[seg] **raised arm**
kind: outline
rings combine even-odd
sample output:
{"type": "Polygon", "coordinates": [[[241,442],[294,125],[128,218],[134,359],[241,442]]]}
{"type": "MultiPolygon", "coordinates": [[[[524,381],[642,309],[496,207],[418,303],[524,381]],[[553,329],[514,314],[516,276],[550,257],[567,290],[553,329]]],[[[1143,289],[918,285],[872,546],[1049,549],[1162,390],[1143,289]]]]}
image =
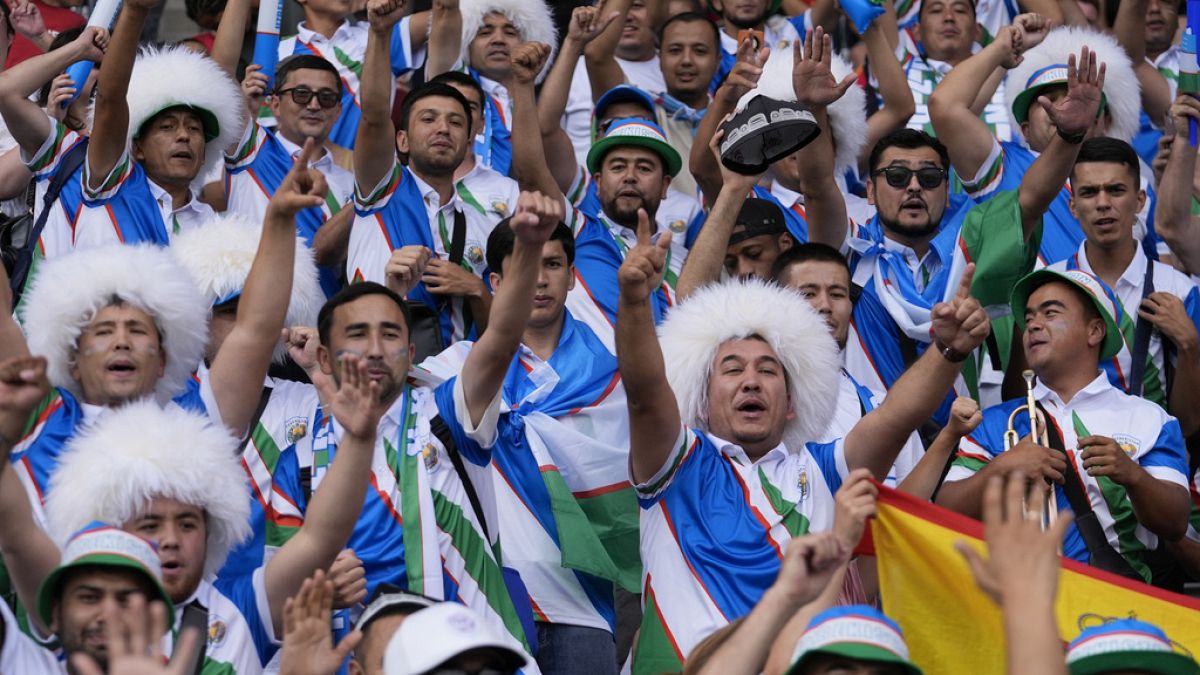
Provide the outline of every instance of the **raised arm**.
{"type": "MultiPolygon", "coordinates": [[[[632,5],[632,0],[604,0],[597,5],[604,12],[614,13],[619,20],[608,23],[599,36],[589,42],[584,51],[585,64],[591,88],[593,100],[598,100],[603,93],[624,82],[624,74],[615,58],[616,51],[627,15],[632,5]]],[[[652,0],[648,3],[652,6],[667,4],[664,2],[652,0]]]]}
{"type": "Polygon", "coordinates": [[[1200,272],[1200,222],[1193,217],[1191,207],[1195,192],[1193,184],[1196,168],[1197,150],[1190,146],[1188,139],[1189,120],[1200,123],[1200,101],[1186,94],[1180,94],[1170,109],[1174,123],[1174,138],[1170,146],[1169,158],[1157,187],[1157,204],[1155,210],[1155,230],[1169,246],[1172,252],[1188,271],[1194,273],[1200,272]]]}
{"type": "Polygon", "coordinates": [[[427,80],[451,69],[461,56],[462,31],[463,19],[458,0],[434,0],[430,13],[430,23],[425,66],[425,76],[427,80]]]}
{"type": "MultiPolygon", "coordinates": [[[[0,360],[0,554],[21,602],[26,607],[37,607],[37,589],[44,578],[58,565],[60,558],[59,549],[44,531],[35,523],[28,496],[15,471],[11,470],[9,454],[38,404],[45,399],[51,388],[46,376],[46,360],[41,357],[25,356],[0,360]]],[[[28,614],[43,635],[50,635],[48,627],[42,625],[36,611],[28,614]]]]}
{"type": "Polygon", "coordinates": [[[1058,131],[1022,178],[1018,197],[1025,239],[1028,240],[1069,177],[1085,135],[1094,125],[1099,109],[1105,73],[1105,64],[1098,64],[1095,53],[1084,46],[1077,60],[1073,53],[1068,60],[1068,93],[1052,104],[1046,97],[1040,96],[1035,103],[1044,109],[1058,131]]]}
{"type": "Polygon", "coordinates": [[[300,529],[266,564],[263,577],[273,625],[281,638],[285,601],[298,590],[306,577],[317,569],[328,569],[351,536],[370,481],[377,426],[388,405],[379,401],[379,385],[368,377],[366,360],[352,354],[342,354],[341,382],[336,391],[327,393],[322,398],[330,401],[325,405],[344,430],[331,467],[313,496],[300,529]]]}
{"type": "Polygon", "coordinates": [[[391,118],[393,78],[390,65],[391,35],[393,28],[403,15],[404,0],[369,0],[367,8],[369,27],[359,92],[361,101],[362,115],[356,135],[354,166],[356,188],[363,194],[371,192],[391,170],[396,159],[395,142],[396,131],[391,118]]]}
{"type": "Polygon", "coordinates": [[[630,425],[630,464],[633,481],[640,484],[650,479],[661,469],[680,433],[681,421],[675,396],[667,380],[662,352],[657,339],[650,297],[660,287],[670,243],[671,232],[663,232],[656,243],[651,243],[651,220],[642,208],[638,211],[637,246],[630,251],[618,272],[619,294],[615,339],[619,373],[625,386],[630,425]]]}
{"type": "Polygon", "coordinates": [[[867,49],[867,56],[879,86],[879,93],[883,100],[882,106],[868,118],[867,140],[862,146],[858,158],[860,166],[864,165],[877,141],[889,132],[904,126],[915,111],[915,102],[902,67],[895,54],[895,48],[887,36],[896,36],[897,26],[893,3],[889,1],[886,5],[888,11],[874,20],[863,36],[867,49]]]}
{"type": "Polygon", "coordinates": [[[162,0],[126,0],[121,7],[112,34],[111,45],[104,57],[104,62],[97,79],[92,132],[87,151],[87,175],[90,189],[99,189],[112,171],[126,150],[129,127],[129,109],[127,99],[128,83],[131,76],[141,33],[148,14],[162,0]]]}
{"type": "Polygon", "coordinates": [[[982,412],[978,403],[969,397],[959,396],[952,404],[947,425],[941,429],[924,454],[898,488],[923,500],[931,500],[938,487],[948,462],[957,450],[961,439],[975,429],[982,421],[982,412]]]}
{"type": "Polygon", "coordinates": [[[339,211],[320,226],[314,236],[312,248],[316,263],[321,266],[338,268],[344,265],[346,259],[351,227],[353,223],[355,213],[352,204],[347,204],[339,211]]]}
{"type": "Polygon", "coordinates": [[[969,264],[960,281],[955,297],[949,302],[940,303],[931,310],[934,341],[921,357],[899,378],[880,406],[866,415],[854,426],[845,439],[846,462],[850,468],[864,467],[870,469],[877,480],[883,480],[911,432],[932,416],[952,386],[961,368],[963,360],[981,344],[990,332],[990,324],[986,311],[969,293],[975,265],[969,264]]]}
{"type": "Polygon", "coordinates": [[[516,236],[510,260],[505,261],[502,279],[492,276],[496,293],[492,306],[492,315],[487,329],[471,349],[461,372],[460,378],[472,428],[480,424],[488,407],[502,387],[513,358],[518,349],[530,314],[542,266],[542,246],[565,216],[562,199],[524,191],[519,197],[516,210],[509,224],[516,236]]]}
{"type": "Polygon", "coordinates": [[[20,326],[14,318],[13,298],[9,279],[4,266],[0,264],[0,360],[29,355],[29,349],[23,332],[20,326]]]}
{"type": "Polygon", "coordinates": [[[214,358],[210,368],[210,380],[223,423],[236,435],[242,437],[252,420],[274,349],[281,336],[293,281],[296,246],[295,216],[301,209],[322,205],[326,189],[323,176],[308,164],[316,151],[314,141],[308,139],[293,167],[268,203],[259,245],[239,301],[235,324],[214,358]]]}
{"type": "Polygon", "coordinates": [[[512,79],[508,89],[513,107],[513,138],[522,140],[513,144],[513,172],[522,190],[539,192],[561,202],[563,198],[562,191],[549,168],[538,123],[538,114],[534,91],[534,79],[549,56],[550,46],[540,43],[522,43],[512,51],[512,79]]]}
{"type": "Polygon", "coordinates": [[[689,158],[689,170],[700,187],[706,204],[714,204],[721,189],[721,171],[713,163],[709,143],[728,114],[733,113],[740,98],[756,86],[763,71],[762,67],[769,55],[769,47],[764,47],[755,53],[749,40],[739,45],[735,63],[725,81],[718,89],[696,130],[689,158]]]}
{"type": "Polygon", "coordinates": [[[804,194],[810,241],[825,243],[839,249],[848,233],[848,221],[844,197],[835,179],[832,134],[826,107],[841,97],[853,85],[854,75],[849,75],[840,82],[834,78],[830,66],[832,55],[832,38],[818,27],[806,37],[802,58],[799,50],[794,50],[792,79],[794,92],[798,102],[807,107],[821,126],[822,132],[802,150],[799,163],[802,190],[804,194]]]}
{"type": "Polygon", "coordinates": [[[103,58],[109,42],[107,31],[94,27],[88,27],[76,40],[49,53],[38,55],[0,73],[0,113],[8,129],[28,158],[39,150],[51,132],[51,122],[45,111],[28,97],[65,70],[70,64],[80,60],[98,61],[103,58]]]}
{"type": "Polygon", "coordinates": [[[988,46],[954,67],[934,90],[928,102],[930,118],[937,136],[947,147],[953,168],[965,180],[971,180],[977,175],[994,148],[995,139],[991,131],[973,108],[980,91],[985,88],[995,72],[1016,67],[1023,59],[1022,53],[1040,43],[1050,26],[1041,15],[1027,14],[1016,17],[1012,25],[1001,28],[996,37],[988,46]]]}
{"type": "Polygon", "coordinates": [[[723,177],[720,191],[690,251],[682,269],[676,287],[677,298],[681,302],[698,289],[719,279],[722,270],[726,249],[739,212],[747,194],[761,178],[761,174],[748,176],[731,171],[720,164],[717,148],[724,133],[719,130],[710,143],[711,160],[717,164],[723,177]]]}
{"type": "Polygon", "coordinates": [[[1141,89],[1142,108],[1155,126],[1161,128],[1166,121],[1171,104],[1171,91],[1168,82],[1147,58],[1145,44],[1145,29],[1148,0],[1124,0],[1118,4],[1116,19],[1113,28],[1113,33],[1130,58],[1141,89]]]}
{"type": "Polygon", "coordinates": [[[226,0],[219,24],[215,36],[211,56],[232,79],[237,80],[237,67],[242,50],[251,8],[250,0],[226,0]]]}

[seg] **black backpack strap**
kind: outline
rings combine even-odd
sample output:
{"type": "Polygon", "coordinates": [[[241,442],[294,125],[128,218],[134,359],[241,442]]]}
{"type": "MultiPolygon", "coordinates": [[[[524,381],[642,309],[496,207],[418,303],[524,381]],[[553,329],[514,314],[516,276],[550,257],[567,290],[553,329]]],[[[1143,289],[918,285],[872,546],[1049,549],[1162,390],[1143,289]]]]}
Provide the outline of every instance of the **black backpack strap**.
{"type": "Polygon", "coordinates": [[[458,451],[449,427],[441,415],[437,415],[430,421],[430,429],[433,435],[439,440],[446,450],[451,460],[455,470],[463,484],[473,510],[490,545],[491,541],[489,526],[477,492],[463,462],[461,455],[458,451]]]}
{"type": "Polygon", "coordinates": [[[1061,431],[1054,420],[1039,402],[1037,406],[1047,421],[1047,436],[1051,447],[1064,455],[1066,466],[1063,489],[1074,515],[1074,522],[1089,552],[1089,565],[1135,580],[1145,582],[1145,580],[1118,551],[1111,546],[1085,492],[1083,483],[1066,451],[1061,431]]]}
{"type": "MultiPolygon", "coordinates": [[[[1134,344],[1131,354],[1131,366],[1128,393],[1133,396],[1141,396],[1144,388],[1144,376],[1148,354],[1150,337],[1154,327],[1149,321],[1136,315],[1138,308],[1125,308],[1131,312],[1136,319],[1134,344]]],[[[1154,285],[1154,260],[1146,259],[1146,269],[1142,289],[1141,299],[1144,300],[1149,295],[1155,292],[1154,285]]]]}
{"type": "MultiPolygon", "coordinates": [[[[200,636],[195,653],[191,655],[180,672],[187,673],[191,675],[200,675],[204,666],[209,633],[209,614],[208,609],[198,602],[194,601],[184,606],[180,622],[180,630],[178,635],[182,635],[185,630],[192,629],[198,630],[200,636]]],[[[174,653],[171,660],[172,665],[178,662],[174,653]]]]}
{"type": "Polygon", "coordinates": [[[252,434],[267,406],[273,391],[271,386],[264,385],[254,414],[247,427],[246,437],[239,446],[238,452],[241,453],[250,441],[252,434]]]}
{"type": "Polygon", "coordinates": [[[60,161],[59,166],[49,184],[43,199],[42,208],[14,265],[9,284],[13,294],[13,306],[18,302],[32,262],[33,252],[49,217],[50,210],[57,201],[64,186],[76,173],[86,159],[88,139],[84,138],[67,151],[60,161]]]}
{"type": "MultiPolygon", "coordinates": [[[[464,260],[467,228],[465,213],[459,209],[455,209],[450,251],[448,253],[450,262],[456,265],[461,265],[464,260]]],[[[464,335],[469,335],[474,324],[474,318],[468,301],[463,301],[463,317],[464,335]]]]}

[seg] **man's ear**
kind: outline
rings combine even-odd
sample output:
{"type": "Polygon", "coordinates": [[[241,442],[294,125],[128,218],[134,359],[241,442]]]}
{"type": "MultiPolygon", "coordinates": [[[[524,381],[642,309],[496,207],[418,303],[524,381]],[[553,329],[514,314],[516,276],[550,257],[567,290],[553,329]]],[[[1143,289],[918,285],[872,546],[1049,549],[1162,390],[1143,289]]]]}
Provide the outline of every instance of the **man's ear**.
{"type": "Polygon", "coordinates": [[[789,232],[784,232],[778,236],[777,245],[780,251],[780,252],[788,250],[795,245],[795,241],[789,232]]]}
{"type": "Polygon", "coordinates": [[[569,281],[568,290],[572,290],[575,288],[576,276],[576,269],[573,263],[572,265],[569,266],[569,281]]]}
{"type": "Polygon", "coordinates": [[[1106,335],[1107,327],[1103,319],[1098,318],[1094,318],[1089,321],[1087,334],[1089,347],[1098,346],[1104,342],[1106,335]]]}
{"type": "Polygon", "coordinates": [[[489,282],[493,291],[493,293],[498,292],[500,285],[502,281],[502,276],[494,271],[489,272],[489,282]]]}
{"type": "Polygon", "coordinates": [[[322,373],[326,375],[331,375],[333,372],[333,358],[326,346],[322,344],[317,347],[317,360],[322,373]]]}
{"type": "Polygon", "coordinates": [[[407,132],[403,130],[397,130],[395,141],[397,151],[405,155],[409,154],[410,150],[409,145],[409,141],[407,137],[407,132]]]}
{"type": "Polygon", "coordinates": [[[668,191],[672,178],[664,172],[663,181],[663,185],[662,192],[659,199],[666,199],[668,191]]]}

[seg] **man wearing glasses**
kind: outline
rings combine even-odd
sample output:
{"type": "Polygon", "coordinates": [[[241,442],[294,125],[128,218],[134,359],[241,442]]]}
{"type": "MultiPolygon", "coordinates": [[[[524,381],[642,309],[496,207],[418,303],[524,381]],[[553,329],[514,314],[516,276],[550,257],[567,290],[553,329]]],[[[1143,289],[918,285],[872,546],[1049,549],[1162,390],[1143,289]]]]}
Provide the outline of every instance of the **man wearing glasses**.
{"type": "MultiPolygon", "coordinates": [[[[1056,126],[1055,151],[1043,153],[1027,172],[1018,190],[1010,191],[979,205],[948,194],[948,153],[941,143],[921,130],[902,129],[888,134],[877,143],[869,157],[868,199],[878,214],[864,225],[848,224],[844,199],[833,178],[833,150],[824,133],[803,150],[809,155],[800,161],[811,240],[841,249],[850,262],[853,282],[864,289],[854,309],[845,367],[857,381],[873,389],[889,389],[904,370],[931,345],[953,360],[965,360],[971,355],[956,353],[930,338],[931,308],[953,292],[968,262],[977,264],[972,292],[986,306],[1003,307],[1012,285],[1035,264],[1043,215],[1069,174],[1083,136],[1095,119],[1101,98],[1104,71],[1094,54],[1083,48],[1078,63],[1072,54],[1066,94],[1054,102],[1038,102],[1056,126]]],[[[990,363],[1005,369],[1014,332],[1008,312],[991,312],[992,318],[1005,320],[995,325],[986,350],[990,363]]],[[[979,354],[965,367],[955,393],[977,397],[984,358],[979,354]]],[[[795,87],[818,86],[834,76],[817,68],[806,68],[795,87]]],[[[954,392],[945,399],[933,420],[944,424],[954,392]]],[[[828,123],[823,105],[813,110],[822,126],[828,123]]]]}
{"type": "Polygon", "coordinates": [[[330,132],[341,113],[342,83],[334,66],[321,57],[304,54],[289,57],[280,62],[275,73],[275,91],[266,101],[278,125],[272,132],[254,120],[267,86],[267,76],[259,70],[249,72],[241,85],[251,120],[236,147],[231,147],[225,157],[227,210],[243,215],[252,222],[261,222],[270,198],[290,169],[306,140],[312,138],[320,156],[310,165],[325,177],[328,189],[323,206],[305,209],[296,215],[297,232],[314,251],[321,268],[322,286],[328,296],[338,290],[337,265],[345,256],[345,243],[354,210],[345,208],[353,195],[353,174],[336,163],[331,152],[325,148],[330,132]],[[336,251],[330,250],[334,239],[341,242],[336,251]]]}

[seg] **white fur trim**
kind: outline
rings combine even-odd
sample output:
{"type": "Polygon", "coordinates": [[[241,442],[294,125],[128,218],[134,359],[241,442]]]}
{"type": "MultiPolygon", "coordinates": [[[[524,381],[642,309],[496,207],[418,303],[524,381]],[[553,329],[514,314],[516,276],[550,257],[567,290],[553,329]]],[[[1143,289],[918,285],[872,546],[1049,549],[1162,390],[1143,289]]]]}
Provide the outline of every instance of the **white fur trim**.
{"type": "Polygon", "coordinates": [[[839,359],[836,345],[824,321],[798,293],[761,280],[750,279],[729,281],[704,287],[668,313],[659,330],[667,377],[677,399],[685,425],[707,430],[707,389],[714,359],[722,343],[755,335],[763,338],[775,351],[788,375],[791,404],[796,416],[787,424],[783,440],[789,451],[796,452],[806,443],[820,437],[834,411],[839,373],[839,359]]]}
{"type": "Polygon", "coordinates": [[[1106,64],[1106,73],[1103,91],[1111,120],[1107,135],[1130,143],[1140,127],[1140,113],[1141,109],[1140,86],[1128,56],[1112,36],[1091,29],[1078,27],[1059,27],[1049,32],[1041,44],[1025,53],[1023,62],[1008,73],[1005,83],[1006,108],[1014,130],[1020,135],[1020,128],[1012,114],[1012,106],[1017,96],[1024,90],[1026,82],[1038,70],[1056,64],[1066,64],[1071,53],[1077,56],[1085,45],[1097,54],[1098,63],[1106,64]]]}
{"type": "Polygon", "coordinates": [[[549,7],[541,0],[461,0],[460,5],[462,20],[462,62],[469,65],[469,45],[483,26],[484,18],[490,13],[501,13],[515,25],[522,42],[539,42],[547,44],[551,47],[551,53],[536,80],[540,83],[547,74],[554,60],[558,45],[558,34],[549,7]]]}
{"type": "MultiPolygon", "coordinates": [[[[223,164],[224,150],[240,139],[246,123],[244,105],[239,85],[210,57],[180,46],[144,47],[138,55],[130,77],[127,94],[129,113],[128,137],[131,141],[143,124],[163,109],[176,105],[187,105],[210,111],[218,119],[219,135],[206,144],[204,164],[197,177],[197,182],[210,175],[223,164]]],[[[89,109],[89,121],[94,111],[89,109]]]]}
{"type": "MultiPolygon", "coordinates": [[[[169,250],[207,296],[210,306],[215,300],[242,290],[257,252],[263,226],[232,212],[218,216],[202,226],[188,231],[175,238],[169,250]]],[[[292,288],[285,326],[315,326],[318,312],[325,300],[312,252],[301,238],[297,237],[292,288]]],[[[286,352],[280,343],[275,349],[274,360],[281,363],[286,352]]]]}
{"type": "Polygon", "coordinates": [[[206,417],[169,404],[165,408],[148,399],[126,405],[103,415],[68,442],[51,479],[46,508],[49,532],[60,544],[91,521],[100,521],[119,527],[142,512],[153,497],[165,497],[202,508],[206,515],[207,532],[206,575],[217,572],[231,549],[250,535],[248,481],[238,456],[238,442],[223,428],[206,417]]]}
{"type": "MultiPolygon", "coordinates": [[[[855,83],[843,96],[828,107],[827,112],[832,135],[836,147],[835,158],[835,171],[838,176],[858,166],[858,156],[867,137],[866,92],[855,83]]],[[[740,111],[755,96],[761,94],[780,101],[796,101],[792,86],[793,48],[790,44],[787,48],[773,49],[764,66],[758,87],[741,98],[737,107],[740,111]]],[[[834,53],[831,63],[832,74],[838,81],[854,73],[853,66],[839,55],[834,53]]]]}
{"type": "Polygon", "coordinates": [[[209,306],[201,292],[165,249],[148,244],[135,245],[113,245],[80,251],[42,262],[28,292],[24,321],[30,352],[47,357],[49,379],[53,385],[67,389],[77,397],[82,397],[80,386],[70,375],[71,362],[83,329],[114,295],[152,315],[162,335],[162,346],[166,359],[166,368],[154,391],[159,403],[165,403],[185,389],[186,383],[201,361],[208,339],[209,306]]]}

